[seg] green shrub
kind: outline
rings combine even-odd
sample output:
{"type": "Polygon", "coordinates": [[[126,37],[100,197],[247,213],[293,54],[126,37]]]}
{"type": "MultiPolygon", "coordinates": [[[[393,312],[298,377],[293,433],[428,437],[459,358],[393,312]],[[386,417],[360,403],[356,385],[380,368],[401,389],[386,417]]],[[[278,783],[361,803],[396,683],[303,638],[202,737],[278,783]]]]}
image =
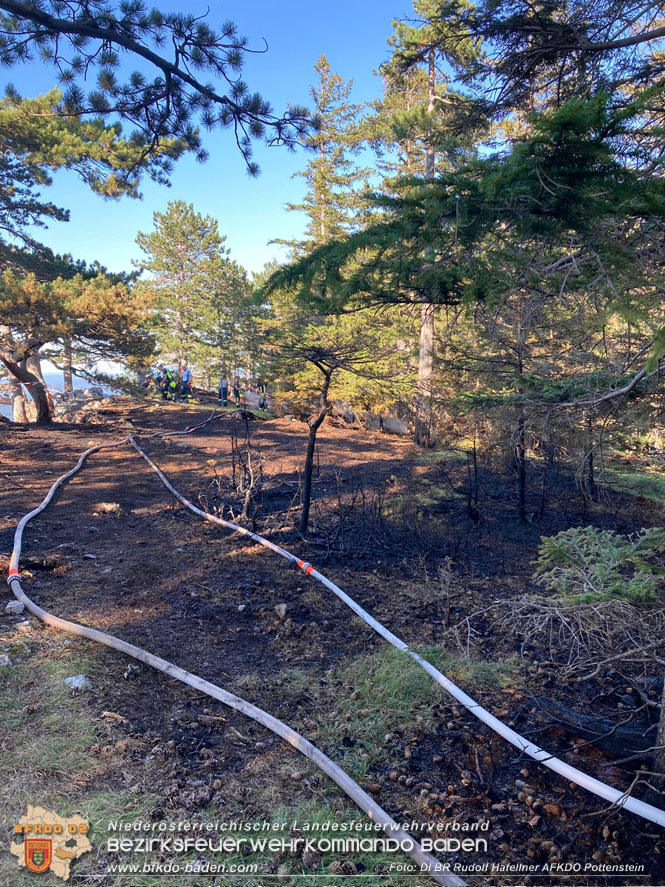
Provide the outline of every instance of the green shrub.
{"type": "Polygon", "coordinates": [[[590,527],[572,528],[549,537],[542,537],[534,578],[539,584],[565,597],[583,601],[617,599],[635,603],[647,603],[658,600],[664,593],[663,577],[665,573],[659,555],[665,551],[665,532],[659,528],[643,529],[636,534],[626,535],[590,527]]]}

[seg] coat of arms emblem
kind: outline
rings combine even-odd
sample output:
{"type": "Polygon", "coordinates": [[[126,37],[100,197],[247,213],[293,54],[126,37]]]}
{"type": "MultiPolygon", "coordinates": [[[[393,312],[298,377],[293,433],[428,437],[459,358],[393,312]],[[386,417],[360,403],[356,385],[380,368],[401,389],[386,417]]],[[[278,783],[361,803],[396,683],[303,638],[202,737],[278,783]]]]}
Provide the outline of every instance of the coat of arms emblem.
{"type": "Polygon", "coordinates": [[[52,859],[52,843],[51,839],[43,839],[29,838],[24,841],[25,847],[25,864],[30,871],[38,873],[45,872],[50,867],[52,859]]]}

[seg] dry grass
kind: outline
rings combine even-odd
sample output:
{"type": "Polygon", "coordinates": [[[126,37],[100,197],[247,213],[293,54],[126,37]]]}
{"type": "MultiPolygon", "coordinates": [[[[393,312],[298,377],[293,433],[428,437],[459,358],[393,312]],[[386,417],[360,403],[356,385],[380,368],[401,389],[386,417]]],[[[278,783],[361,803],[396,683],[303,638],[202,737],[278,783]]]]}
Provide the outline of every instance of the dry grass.
{"type": "MultiPolygon", "coordinates": [[[[10,835],[14,824],[24,815],[29,804],[45,807],[63,816],[79,813],[90,821],[92,846],[106,838],[107,819],[124,815],[136,818],[138,810],[122,813],[133,798],[121,791],[101,791],[96,787],[103,782],[107,764],[93,754],[97,723],[88,692],[75,697],[64,683],[65,677],[83,673],[93,682],[93,690],[101,685],[106,671],[104,664],[96,657],[98,650],[94,645],[67,639],[60,634],[35,628],[27,635],[6,631],[0,642],[0,647],[9,653],[13,665],[0,669],[0,722],[3,726],[0,736],[0,828],[4,835],[10,835]]],[[[35,875],[18,866],[5,847],[0,855],[0,884],[16,887],[34,887],[35,875]]],[[[76,862],[72,871],[72,882],[87,882],[95,869],[99,872],[99,864],[93,853],[76,862]]],[[[49,873],[41,874],[39,883],[45,885],[63,883],[49,873]]]]}

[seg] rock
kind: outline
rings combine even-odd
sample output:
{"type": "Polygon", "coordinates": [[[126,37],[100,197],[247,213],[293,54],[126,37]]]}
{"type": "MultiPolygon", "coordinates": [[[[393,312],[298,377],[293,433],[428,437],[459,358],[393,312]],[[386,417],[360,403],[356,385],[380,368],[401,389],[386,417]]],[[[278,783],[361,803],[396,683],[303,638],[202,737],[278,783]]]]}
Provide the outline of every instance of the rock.
{"type": "Polygon", "coordinates": [[[334,401],[331,412],[334,417],[342,419],[349,424],[353,424],[359,420],[355,412],[348,403],[340,401],[334,401]]]}
{"type": "Polygon", "coordinates": [[[31,626],[29,621],[25,620],[18,623],[16,627],[19,632],[23,633],[27,633],[31,630],[31,626]]]}
{"type": "Polygon", "coordinates": [[[282,620],[284,620],[286,616],[287,606],[283,602],[279,604],[275,605],[275,610],[278,616],[282,620]]]}
{"type": "Polygon", "coordinates": [[[126,512],[122,508],[119,503],[113,502],[99,502],[94,507],[95,511],[100,513],[113,515],[119,517],[125,516],[126,512]]]}
{"type": "Polygon", "coordinates": [[[71,689],[77,692],[82,692],[92,688],[92,683],[83,673],[78,675],[72,676],[64,679],[64,683],[71,689]]]}
{"type": "Polygon", "coordinates": [[[83,553],[82,557],[85,559],[96,560],[97,556],[93,554],[89,553],[83,553]]]}
{"type": "Polygon", "coordinates": [[[408,434],[408,422],[394,417],[385,417],[383,420],[383,430],[386,432],[400,435],[404,435],[408,434]]]}
{"type": "Polygon", "coordinates": [[[13,600],[8,603],[5,608],[5,612],[11,615],[19,615],[23,613],[25,609],[25,605],[21,602],[17,600],[13,600]]]}
{"type": "Polygon", "coordinates": [[[242,604],[238,605],[237,609],[239,612],[243,612],[246,608],[247,605],[245,604],[242,604]]]}
{"type": "Polygon", "coordinates": [[[0,654],[0,667],[7,667],[12,665],[12,663],[10,657],[6,654],[0,654]]]}

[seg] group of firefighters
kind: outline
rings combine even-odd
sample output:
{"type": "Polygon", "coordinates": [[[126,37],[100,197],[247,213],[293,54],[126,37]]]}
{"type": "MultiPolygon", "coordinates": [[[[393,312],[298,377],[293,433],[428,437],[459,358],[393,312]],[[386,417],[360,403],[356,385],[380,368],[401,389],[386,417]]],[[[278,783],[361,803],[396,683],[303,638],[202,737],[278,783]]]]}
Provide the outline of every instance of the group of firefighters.
{"type": "MultiPolygon", "coordinates": [[[[161,392],[163,401],[174,400],[182,400],[186,402],[193,396],[192,383],[192,374],[189,365],[185,362],[178,373],[162,365],[154,379],[156,387],[161,392]]],[[[226,375],[222,375],[218,387],[218,405],[223,406],[228,406],[230,390],[232,399],[236,406],[241,405],[240,379],[237,375],[230,386],[226,375]]],[[[254,385],[259,397],[258,405],[260,409],[267,409],[267,394],[265,382],[259,382],[254,385]]]]}
{"type": "Polygon", "coordinates": [[[184,363],[179,372],[175,372],[162,365],[155,377],[155,385],[159,391],[161,391],[163,400],[184,400],[186,403],[193,394],[191,381],[192,375],[187,363],[184,363]]]}

